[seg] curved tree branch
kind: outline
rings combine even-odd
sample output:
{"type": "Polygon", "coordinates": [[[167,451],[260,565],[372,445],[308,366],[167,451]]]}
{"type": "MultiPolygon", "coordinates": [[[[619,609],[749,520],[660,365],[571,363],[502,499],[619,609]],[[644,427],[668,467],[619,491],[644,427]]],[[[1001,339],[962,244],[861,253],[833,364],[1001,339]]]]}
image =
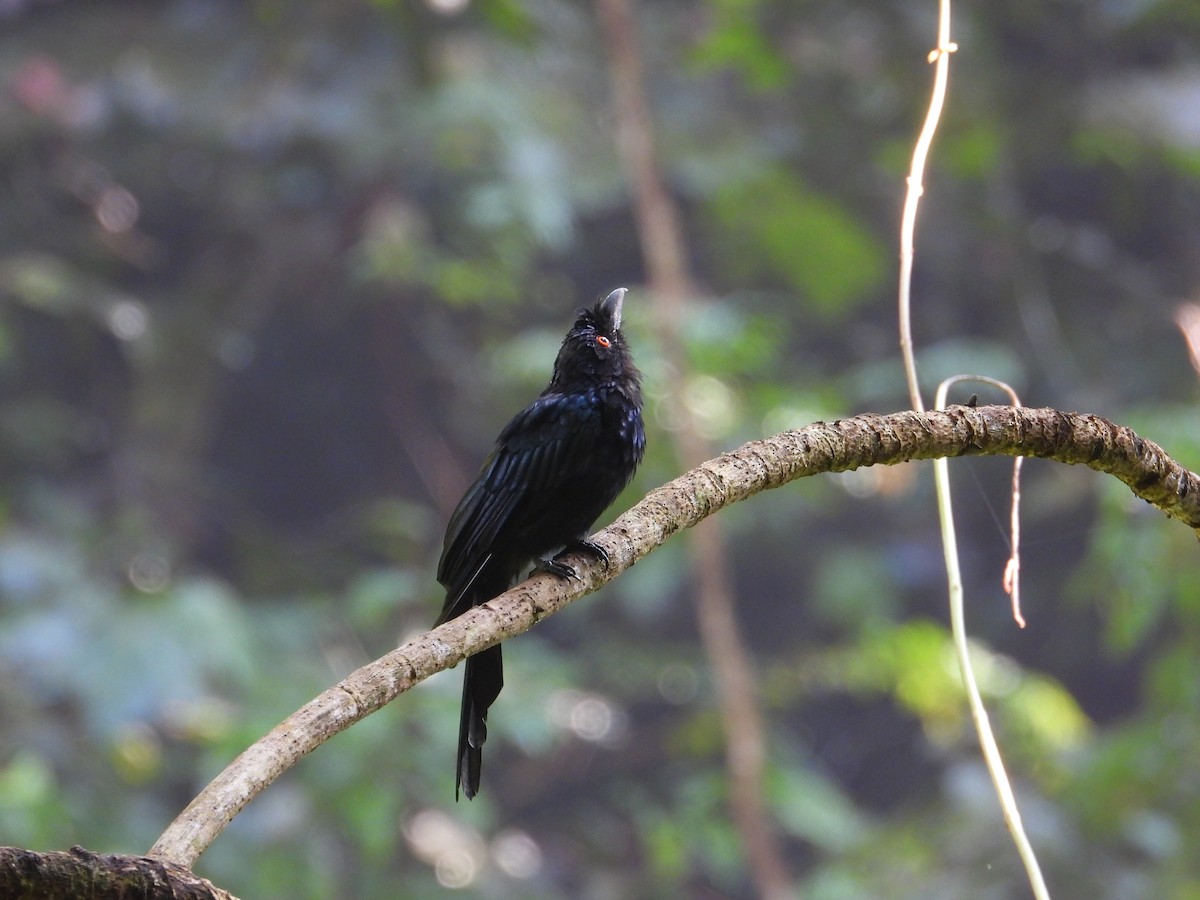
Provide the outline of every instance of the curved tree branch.
{"type": "Polygon", "coordinates": [[[134,856],[97,854],[79,847],[66,851],[37,852],[10,847],[0,847],[0,895],[8,900],[43,900],[48,897],[63,900],[84,900],[88,898],[115,897],[143,900],[237,900],[230,894],[183,868],[165,860],[134,856]]]}
{"type": "Polygon", "coordinates": [[[580,579],[569,582],[540,573],[501,596],[409,642],[355,672],[302,707],[236,759],[196,797],[156,842],[149,855],[189,867],[254,796],[321,743],[437,672],[452,667],[467,656],[526,631],[542,619],[606,583],[679,532],[735,502],[802,477],[915,460],[968,455],[1032,456],[1085,466],[1116,476],[1140,497],[1200,534],[1200,476],[1180,466],[1159,446],[1126,428],[1094,415],[1037,409],[990,406],[971,408],[956,406],[943,411],[866,414],[831,423],[818,423],[750,443],[704,463],[652,492],[592,538],[610,554],[609,568],[584,555],[571,560],[580,579]]]}

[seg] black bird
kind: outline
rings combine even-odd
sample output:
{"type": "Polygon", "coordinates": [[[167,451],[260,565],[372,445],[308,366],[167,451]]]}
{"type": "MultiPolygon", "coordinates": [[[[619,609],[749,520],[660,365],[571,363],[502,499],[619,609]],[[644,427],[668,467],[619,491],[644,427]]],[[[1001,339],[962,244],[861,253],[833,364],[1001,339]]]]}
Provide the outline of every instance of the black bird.
{"type": "MultiPolygon", "coordinates": [[[[643,456],[645,446],[640,379],[620,328],[625,288],[620,288],[578,314],[559,351],[548,387],[502,429],[494,448],[449,520],[437,577],[448,593],[437,626],[508,590],[528,563],[565,578],[575,577],[571,566],[542,557],[559,548],[587,551],[607,562],[605,551],[585,538],[591,525],[627,485],[643,456]]],[[[455,787],[472,799],[478,792],[487,713],[503,686],[501,647],[497,645],[466,659],[455,787]]]]}

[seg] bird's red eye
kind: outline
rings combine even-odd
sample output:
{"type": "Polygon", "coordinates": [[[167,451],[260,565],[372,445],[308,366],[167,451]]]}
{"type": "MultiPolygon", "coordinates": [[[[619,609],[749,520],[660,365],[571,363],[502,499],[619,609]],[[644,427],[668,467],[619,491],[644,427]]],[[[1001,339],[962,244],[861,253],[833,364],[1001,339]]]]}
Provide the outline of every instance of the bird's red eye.
{"type": "Polygon", "coordinates": [[[609,348],[611,345],[610,339],[603,335],[598,335],[596,338],[596,343],[605,348],[609,348]]]}

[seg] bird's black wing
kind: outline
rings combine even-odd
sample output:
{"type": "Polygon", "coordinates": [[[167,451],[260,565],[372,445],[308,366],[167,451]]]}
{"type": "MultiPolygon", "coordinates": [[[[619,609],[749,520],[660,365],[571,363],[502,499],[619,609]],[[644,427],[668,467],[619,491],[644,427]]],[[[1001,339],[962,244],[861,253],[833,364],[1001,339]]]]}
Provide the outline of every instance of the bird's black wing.
{"type": "Polygon", "coordinates": [[[473,580],[499,546],[502,531],[510,535],[521,530],[535,511],[538,497],[570,480],[583,466],[602,425],[599,405],[590,395],[550,393],[540,397],[513,418],[498,437],[496,445],[450,519],[438,571],[438,580],[447,588],[447,601],[439,620],[439,624],[463,613],[470,604],[464,597],[473,580]]]}

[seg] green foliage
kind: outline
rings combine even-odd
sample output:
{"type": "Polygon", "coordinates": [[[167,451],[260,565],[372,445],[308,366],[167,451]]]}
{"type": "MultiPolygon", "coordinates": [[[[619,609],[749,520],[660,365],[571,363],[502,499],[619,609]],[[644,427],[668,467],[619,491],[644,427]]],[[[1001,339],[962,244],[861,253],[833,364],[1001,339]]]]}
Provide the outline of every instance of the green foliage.
{"type": "Polygon", "coordinates": [[[897,616],[899,599],[895,594],[886,565],[877,556],[858,547],[850,546],[836,550],[823,559],[815,575],[812,596],[813,611],[824,621],[852,633],[873,631],[886,623],[893,622],[897,616]]]}
{"type": "Polygon", "coordinates": [[[938,149],[938,159],[958,177],[964,179],[985,179],[1003,160],[1003,138],[995,122],[984,120],[975,122],[969,127],[959,132],[945,136],[938,149]]]}
{"type": "Polygon", "coordinates": [[[871,833],[871,822],[837,784],[819,774],[811,764],[789,758],[787,753],[781,752],[781,756],[789,765],[773,772],[767,792],[772,799],[773,812],[786,832],[831,855],[845,854],[866,841],[871,833]]]}
{"type": "Polygon", "coordinates": [[[701,71],[728,67],[739,73],[753,90],[767,92],[777,90],[785,86],[792,75],[792,70],[785,57],[772,47],[763,30],[753,17],[754,7],[760,5],[752,0],[723,0],[713,5],[717,20],[691,52],[691,58],[697,69],[701,71]]]}
{"type": "Polygon", "coordinates": [[[778,318],[761,314],[755,315],[725,302],[695,309],[687,319],[682,336],[695,368],[715,374],[753,375],[768,372],[778,359],[787,336],[787,325],[778,318]]]}
{"type": "MultiPolygon", "coordinates": [[[[1095,527],[1088,564],[1077,571],[1072,586],[1074,594],[1085,602],[1102,604],[1108,648],[1119,658],[1140,650],[1168,621],[1184,622],[1190,632],[1200,627],[1200,572],[1192,564],[1194,541],[1186,532],[1171,527],[1171,523],[1114,485],[1104,485],[1101,492],[1101,509],[1095,527]]],[[[1188,422],[1192,411],[1188,408],[1148,408],[1133,418],[1132,426],[1152,435],[1180,460],[1200,460],[1200,443],[1188,422]]]]}
{"type": "Polygon", "coordinates": [[[21,835],[22,844],[32,849],[58,849],[72,840],[68,806],[51,768],[46,760],[33,752],[20,752],[11,758],[0,772],[0,826],[5,834],[21,835]]]}
{"type": "MultiPolygon", "coordinates": [[[[821,692],[844,691],[866,696],[880,694],[892,697],[901,708],[921,722],[926,736],[936,744],[949,747],[968,739],[969,716],[951,637],[944,627],[928,621],[917,620],[892,625],[865,615],[860,624],[862,632],[856,640],[820,655],[799,667],[804,683],[821,692]]],[[[971,647],[972,665],[981,694],[999,717],[999,727],[1005,732],[1007,751],[1037,761],[1048,779],[1066,753],[1079,750],[1091,735],[1091,723],[1067,690],[1054,679],[1026,670],[1014,661],[977,643],[971,647]]]]}
{"type": "Polygon", "coordinates": [[[709,207],[715,229],[712,240],[728,278],[737,283],[760,284],[765,274],[798,292],[815,314],[828,319],[846,316],[878,286],[886,273],[884,248],[844,205],[807,187],[794,173],[781,169],[760,172],[750,181],[730,183],[715,194],[709,207]]]}

